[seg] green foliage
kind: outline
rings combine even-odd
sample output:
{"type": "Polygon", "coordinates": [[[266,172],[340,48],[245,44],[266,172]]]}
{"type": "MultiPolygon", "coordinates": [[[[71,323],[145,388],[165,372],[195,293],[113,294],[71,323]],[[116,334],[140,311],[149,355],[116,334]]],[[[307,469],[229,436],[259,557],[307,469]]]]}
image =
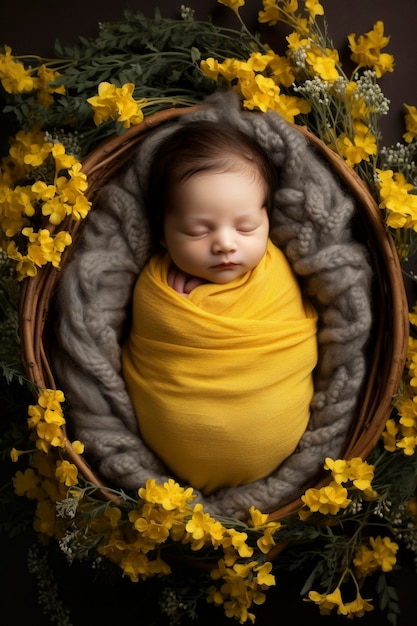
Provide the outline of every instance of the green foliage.
{"type": "MultiPolygon", "coordinates": [[[[36,122],[45,130],[57,129],[63,126],[76,129],[83,135],[84,154],[88,153],[99,141],[115,131],[113,124],[103,124],[97,129],[91,128],[93,112],[86,100],[96,94],[99,83],[107,81],[119,86],[130,82],[135,84],[134,97],[152,100],[164,95],[165,103],[147,107],[147,114],[166,107],[166,99],[172,98],[174,107],[175,103],[194,104],[215,90],[217,84],[203,75],[199,68],[199,59],[213,55],[220,59],[230,56],[243,59],[256,48],[256,37],[247,33],[215,26],[209,21],[179,20],[162,18],[157,10],[151,19],[128,9],[120,22],[103,25],[96,38],[81,37],[73,44],[55,43],[55,53],[58,59],[48,66],[61,73],[61,77],[55,81],[54,85],[65,84],[66,94],[55,97],[54,107],[45,108],[37,102],[35,94],[2,94],[5,104],[3,112],[16,120],[18,128],[28,130],[36,122]]],[[[28,57],[27,62],[34,66],[41,64],[43,60],[36,57],[28,57]]]]}
{"type": "Polygon", "coordinates": [[[381,573],[376,582],[376,590],[378,593],[380,609],[385,613],[388,621],[394,626],[397,624],[397,619],[401,612],[399,602],[398,594],[395,588],[388,583],[387,576],[383,573],[381,573]]]}

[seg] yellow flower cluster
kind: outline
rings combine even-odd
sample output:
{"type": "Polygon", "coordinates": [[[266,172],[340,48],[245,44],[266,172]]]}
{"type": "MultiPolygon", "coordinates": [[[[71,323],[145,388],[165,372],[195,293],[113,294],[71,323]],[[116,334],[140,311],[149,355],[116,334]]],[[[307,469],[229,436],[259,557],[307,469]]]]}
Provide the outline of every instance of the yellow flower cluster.
{"type": "Polygon", "coordinates": [[[259,12],[259,22],[274,25],[279,21],[287,22],[289,14],[293,16],[296,23],[298,23],[300,27],[306,29],[308,23],[314,22],[316,15],[324,15],[324,9],[318,0],[305,0],[304,4],[308,17],[296,15],[298,8],[298,0],[285,0],[281,1],[273,0],[263,0],[263,6],[264,10],[259,12]]]}
{"type": "MultiPolygon", "coordinates": [[[[324,594],[313,590],[309,592],[308,598],[319,606],[320,613],[326,616],[336,609],[338,614],[346,616],[350,618],[363,616],[365,612],[373,610],[372,604],[361,596],[358,581],[378,570],[385,572],[391,571],[396,562],[396,556],[399,546],[388,537],[369,537],[369,545],[361,544],[355,550],[351,567],[345,567],[336,588],[330,588],[324,594]],[[356,588],[356,596],[354,600],[348,602],[344,601],[341,588],[346,579],[352,580],[356,588]]],[[[369,500],[376,499],[378,495],[371,485],[374,477],[374,467],[360,458],[356,457],[349,460],[326,458],[324,468],[331,471],[332,482],[328,485],[319,489],[309,489],[301,499],[309,510],[299,512],[301,519],[306,520],[314,512],[318,512],[324,515],[335,515],[342,509],[346,509],[352,501],[347,495],[355,490],[359,493],[360,499],[369,500]]]]}
{"type": "Polygon", "coordinates": [[[351,504],[352,500],[349,496],[349,489],[361,492],[361,497],[365,499],[373,499],[377,497],[376,491],[372,488],[371,483],[374,477],[374,467],[360,458],[356,457],[349,460],[334,460],[326,458],[324,468],[331,471],[331,475],[332,479],[330,483],[320,488],[309,488],[301,498],[308,510],[303,509],[298,512],[301,519],[306,520],[313,512],[318,512],[324,515],[336,515],[341,509],[345,509],[351,504]]]}
{"type": "Polygon", "coordinates": [[[375,25],[373,29],[369,32],[356,38],[354,34],[348,36],[350,47],[352,52],[351,59],[356,63],[358,68],[367,67],[372,67],[375,71],[378,79],[385,73],[394,71],[394,59],[392,55],[385,53],[381,53],[382,49],[388,45],[390,38],[384,35],[384,25],[382,21],[378,21],[375,25]]]}
{"type": "MultiPolygon", "coordinates": [[[[221,60],[212,57],[202,60],[200,66],[206,76],[221,83],[225,82],[240,94],[244,107],[251,110],[256,109],[264,112],[270,109],[276,111],[292,123],[298,115],[314,114],[319,136],[345,159],[349,166],[354,167],[363,161],[368,162],[377,155],[377,138],[372,129],[377,106],[361,88],[358,75],[354,72],[351,79],[346,76],[341,66],[338,53],[325,38],[316,22],[316,17],[324,15],[324,9],[318,0],[263,0],[263,7],[258,16],[259,22],[273,26],[278,22],[284,23],[293,30],[287,37],[287,50],[285,56],[280,56],[267,46],[257,45],[262,51],[253,52],[247,59],[226,58],[221,60]],[[328,118],[324,112],[323,103],[331,100],[335,126],[329,126],[328,118]]],[[[370,68],[377,78],[387,71],[393,71],[393,56],[381,51],[389,43],[389,37],[384,36],[384,24],[378,21],[372,30],[358,38],[353,33],[348,37],[353,60],[357,65],[355,72],[361,68],[370,68]]],[[[221,0],[222,4],[229,6],[239,15],[238,10],[244,3],[221,0]]]]}
{"type": "Polygon", "coordinates": [[[379,537],[369,537],[369,546],[362,544],[356,551],[353,560],[354,571],[349,568],[345,569],[335,589],[322,593],[313,590],[309,592],[308,598],[319,606],[320,615],[329,615],[336,607],[338,615],[343,615],[349,618],[362,617],[366,612],[374,609],[369,599],[364,599],[361,595],[358,581],[378,570],[385,572],[391,571],[396,562],[396,556],[399,546],[388,537],[379,537]],[[354,600],[345,603],[342,594],[342,584],[347,578],[352,580],[356,589],[356,596],[354,600]]]}
{"type": "Polygon", "coordinates": [[[417,197],[413,192],[414,186],[407,181],[403,173],[390,170],[383,170],[377,169],[377,183],[380,199],[380,208],[385,209],[387,213],[386,220],[387,225],[395,229],[412,229],[417,232],[417,197]]]}
{"type": "Polygon", "coordinates": [[[36,96],[37,102],[46,108],[51,105],[54,101],[52,94],[66,94],[65,86],[61,84],[54,85],[53,83],[60,77],[59,73],[43,64],[33,69],[24,67],[24,64],[12,56],[12,51],[9,46],[5,46],[5,53],[0,55],[0,81],[5,91],[11,94],[17,94],[31,92],[36,92],[36,96]]]}
{"type": "MultiPolygon", "coordinates": [[[[38,451],[32,455],[32,466],[23,471],[17,471],[13,479],[13,483],[15,491],[18,495],[23,496],[36,501],[36,506],[34,522],[34,527],[35,531],[45,536],[60,539],[64,532],[65,525],[64,520],[59,520],[56,515],[56,502],[66,497],[68,488],[64,481],[60,480],[56,472],[57,466],[57,457],[53,454],[45,455],[42,451],[38,451]]],[[[69,473],[74,474],[73,470],[69,473]]]]}
{"type": "Polygon", "coordinates": [[[218,80],[220,76],[231,85],[243,99],[243,104],[245,108],[252,110],[256,108],[264,112],[270,109],[276,111],[289,121],[293,122],[296,116],[310,111],[310,105],[303,99],[296,96],[287,95],[281,91],[280,84],[290,85],[294,79],[290,65],[287,59],[276,54],[271,51],[264,54],[257,52],[252,53],[247,61],[243,61],[236,59],[226,59],[222,64],[212,57],[202,61],[200,67],[204,74],[214,80],[218,80]]]}
{"type": "Polygon", "coordinates": [[[28,424],[30,429],[35,431],[37,436],[36,443],[37,448],[47,453],[51,447],[65,447],[65,438],[62,433],[62,427],[65,423],[61,404],[65,401],[63,391],[47,389],[40,394],[36,405],[29,405],[28,410],[29,415],[28,424]]]}
{"type": "Polygon", "coordinates": [[[133,93],[135,86],[133,83],[127,83],[119,87],[107,82],[101,82],[98,87],[98,95],[87,99],[94,112],[94,122],[97,126],[110,119],[119,122],[124,128],[128,128],[133,124],[138,124],[143,120],[144,116],[141,107],[147,103],[146,98],[136,102],[133,97],[133,93]]]}
{"type": "MultiPolygon", "coordinates": [[[[63,428],[65,424],[65,420],[63,413],[62,404],[66,401],[63,392],[59,390],[45,389],[38,395],[37,404],[28,406],[28,425],[30,430],[35,433],[36,443],[36,448],[41,451],[48,454],[51,448],[66,448],[67,440],[63,432],[63,428]]],[[[83,445],[78,441],[74,441],[71,445],[77,453],[83,453],[83,445]]],[[[24,453],[13,449],[11,455],[13,461],[16,461],[19,455],[24,453]]],[[[67,465],[63,462],[59,474],[62,476],[67,465]]],[[[63,482],[67,481],[66,475],[63,482]]],[[[76,481],[71,483],[76,484],[76,481]]]]}
{"type": "Polygon", "coordinates": [[[361,545],[357,551],[353,561],[358,577],[362,578],[380,569],[384,572],[388,572],[392,570],[396,562],[396,554],[399,548],[398,544],[394,542],[388,537],[379,537],[369,537],[370,548],[366,545],[361,545]]]}
{"type": "Polygon", "coordinates": [[[255,560],[242,564],[234,563],[231,567],[227,567],[224,560],[220,560],[216,569],[212,570],[211,575],[214,580],[222,580],[220,589],[213,586],[208,589],[208,601],[217,604],[223,604],[226,617],[238,619],[241,624],[250,621],[254,623],[255,615],[247,610],[253,604],[260,605],[266,600],[263,591],[275,584],[275,577],[271,574],[272,566],[271,562],[259,563],[255,560]]]}
{"type": "MultiPolygon", "coordinates": [[[[403,378],[404,383],[404,387],[401,394],[395,402],[395,407],[399,416],[398,420],[393,417],[388,419],[382,436],[385,449],[391,452],[398,450],[402,450],[405,455],[412,456],[415,452],[417,445],[417,340],[410,336],[408,342],[408,349],[406,365],[403,378]]],[[[411,323],[417,327],[417,307],[414,307],[413,312],[409,315],[411,323]]]]}
{"type": "Polygon", "coordinates": [[[373,606],[368,599],[364,599],[361,595],[358,589],[354,600],[348,602],[344,602],[342,596],[340,586],[337,586],[331,593],[320,593],[316,591],[310,591],[308,595],[309,599],[318,605],[319,609],[321,615],[329,615],[337,607],[337,614],[345,616],[349,619],[363,616],[365,612],[373,610],[373,606]]]}
{"type": "Polygon", "coordinates": [[[30,132],[19,131],[11,144],[8,157],[3,159],[0,169],[0,246],[16,264],[19,280],[36,274],[38,268],[50,262],[55,267],[59,268],[62,252],[72,242],[70,234],[63,230],[56,234],[52,234],[53,227],[59,225],[68,215],[77,220],[86,217],[91,205],[83,193],[87,187],[86,175],[81,171],[81,165],[74,156],[67,154],[63,144],[45,141],[44,133],[34,127],[30,132]],[[41,217],[51,225],[35,231],[31,225],[41,217]],[[23,180],[29,181],[22,185],[23,180]]]}
{"type": "MultiPolygon", "coordinates": [[[[67,441],[62,429],[65,423],[62,408],[62,404],[65,400],[63,393],[59,390],[45,389],[39,395],[37,404],[29,406],[28,411],[29,417],[28,421],[29,427],[35,436],[36,444],[36,450],[31,457],[32,465],[23,472],[18,470],[13,478],[14,489],[17,494],[37,501],[34,525],[36,531],[51,537],[59,538],[63,535],[64,526],[63,521],[58,520],[56,514],[56,503],[66,497],[68,488],[78,484],[78,470],[76,466],[60,456],[59,451],[66,447],[67,441]]],[[[11,458],[15,463],[21,455],[28,452],[12,448],[11,453],[11,458]]],[[[71,445],[75,452],[82,454],[84,447],[79,441],[74,441],[71,445]]]]}
{"type": "MultiPolygon", "coordinates": [[[[89,549],[89,540],[96,551],[118,565],[126,576],[135,582],[157,575],[168,575],[171,571],[170,556],[176,556],[175,544],[187,547],[193,552],[209,549],[220,552],[220,557],[210,570],[211,585],[206,589],[207,601],[223,606],[227,616],[236,618],[242,623],[256,619],[249,610],[252,605],[264,603],[266,590],[276,583],[267,554],[275,544],[274,536],[281,528],[280,522],[268,522],[268,517],[252,507],[250,511],[250,526],[241,525],[245,530],[240,531],[225,525],[205,512],[201,504],[191,504],[196,496],[191,488],[183,488],[171,478],[162,485],[151,479],[138,492],[139,498],[134,505],[101,503],[101,512],[91,515],[92,498],[85,496],[88,489],[77,486],[78,472],[74,465],[52,453],[44,454],[44,446],[33,455],[33,467],[17,472],[13,480],[16,493],[37,500],[35,530],[65,542],[66,523],[56,515],[56,505],[63,505],[71,514],[70,534],[74,533],[74,523],[80,525],[79,540],[89,549]]],[[[32,427],[36,428],[43,421],[56,424],[61,421],[59,406],[62,400],[61,392],[46,390],[40,398],[41,404],[31,410],[32,427]],[[38,419],[40,411],[44,416],[38,419]]],[[[64,442],[57,434],[52,445],[59,445],[64,442]]],[[[82,451],[79,442],[73,442],[73,448],[82,451]]],[[[15,450],[12,456],[15,461],[20,453],[15,450]]],[[[45,434],[41,428],[41,438],[45,434]]]]}
{"type": "Polygon", "coordinates": [[[208,601],[223,605],[226,615],[237,618],[242,623],[255,618],[248,610],[253,603],[259,604],[265,600],[264,591],[276,581],[271,573],[272,565],[264,557],[275,544],[274,535],[280,528],[280,523],[267,521],[267,517],[252,507],[250,513],[253,526],[242,531],[227,527],[204,511],[203,504],[190,505],[196,496],[191,488],[185,489],[171,478],[162,485],[151,479],[137,492],[140,499],[137,506],[124,517],[121,509],[116,506],[109,506],[103,514],[92,522],[88,532],[103,536],[97,551],[119,565],[125,575],[135,582],[159,574],[167,574],[171,572],[169,557],[174,542],[189,547],[193,553],[208,548],[221,551],[222,556],[211,571],[211,579],[219,582],[219,586],[212,585],[207,591],[208,601]],[[257,537],[256,545],[251,545],[249,532],[257,537]],[[162,559],[161,549],[165,549],[167,557],[162,559]]]}

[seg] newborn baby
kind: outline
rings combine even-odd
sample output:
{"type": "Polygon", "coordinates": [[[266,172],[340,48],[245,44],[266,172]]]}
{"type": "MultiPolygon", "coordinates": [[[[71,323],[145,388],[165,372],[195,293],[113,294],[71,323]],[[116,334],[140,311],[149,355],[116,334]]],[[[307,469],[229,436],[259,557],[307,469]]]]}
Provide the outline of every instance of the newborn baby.
{"type": "Polygon", "coordinates": [[[253,139],[220,122],[190,122],[171,133],[158,149],[151,167],[148,201],[152,226],[162,249],[150,259],[137,281],[133,297],[132,325],[122,353],[123,374],[136,414],[142,438],[178,479],[207,494],[223,487],[232,487],[268,476],[294,451],[309,422],[309,407],[313,393],[312,373],[317,361],[317,317],[311,305],[303,300],[299,286],[284,255],[269,239],[269,212],[277,175],[267,156],[253,139]]]}

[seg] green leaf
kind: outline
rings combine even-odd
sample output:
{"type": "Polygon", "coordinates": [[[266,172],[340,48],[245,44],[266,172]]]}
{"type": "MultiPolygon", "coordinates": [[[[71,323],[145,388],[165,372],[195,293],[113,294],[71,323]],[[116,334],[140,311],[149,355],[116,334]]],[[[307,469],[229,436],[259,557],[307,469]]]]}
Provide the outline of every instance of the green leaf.
{"type": "Polygon", "coordinates": [[[194,46],[192,46],[190,51],[191,55],[191,58],[194,63],[196,63],[201,60],[201,55],[199,49],[194,46]]]}
{"type": "Polygon", "coordinates": [[[379,598],[379,606],[382,611],[386,613],[388,621],[394,626],[396,626],[397,618],[401,612],[397,590],[388,583],[385,573],[381,573],[377,580],[376,588],[379,598]]]}

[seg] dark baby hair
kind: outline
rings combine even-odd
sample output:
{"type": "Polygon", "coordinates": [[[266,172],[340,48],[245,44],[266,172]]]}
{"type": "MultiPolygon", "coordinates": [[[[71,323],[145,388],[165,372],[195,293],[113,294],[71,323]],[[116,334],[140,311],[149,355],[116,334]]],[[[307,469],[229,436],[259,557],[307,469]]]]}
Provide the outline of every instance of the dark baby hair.
{"type": "Polygon", "coordinates": [[[151,163],[148,186],[147,201],[150,221],[155,237],[159,240],[163,233],[163,225],[167,207],[167,200],[175,187],[197,174],[203,173],[246,172],[259,177],[265,181],[267,209],[269,214],[272,201],[272,195],[277,183],[277,171],[265,152],[252,137],[227,124],[210,121],[194,121],[181,126],[164,140],[158,147],[151,163]]]}

